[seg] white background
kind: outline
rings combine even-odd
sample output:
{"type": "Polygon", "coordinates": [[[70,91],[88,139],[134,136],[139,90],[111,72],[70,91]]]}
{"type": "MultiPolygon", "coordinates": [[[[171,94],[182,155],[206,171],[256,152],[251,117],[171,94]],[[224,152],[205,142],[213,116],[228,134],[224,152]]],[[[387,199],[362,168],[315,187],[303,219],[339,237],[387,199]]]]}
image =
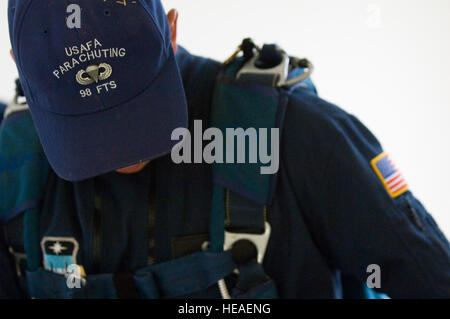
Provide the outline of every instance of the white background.
{"type": "MultiPolygon", "coordinates": [[[[166,9],[177,8],[180,14],[179,42],[193,53],[222,60],[228,57],[244,37],[252,37],[257,43],[276,42],[290,54],[309,58],[316,66],[313,78],[322,97],[340,106],[360,118],[378,138],[405,175],[413,191],[435,218],[448,237],[450,233],[450,162],[450,124],[450,4],[450,0],[338,0],[226,0],[163,0],[166,9]]],[[[6,14],[7,1],[0,0],[0,100],[8,101],[12,97],[15,68],[9,57],[9,45],[6,14]]]]}

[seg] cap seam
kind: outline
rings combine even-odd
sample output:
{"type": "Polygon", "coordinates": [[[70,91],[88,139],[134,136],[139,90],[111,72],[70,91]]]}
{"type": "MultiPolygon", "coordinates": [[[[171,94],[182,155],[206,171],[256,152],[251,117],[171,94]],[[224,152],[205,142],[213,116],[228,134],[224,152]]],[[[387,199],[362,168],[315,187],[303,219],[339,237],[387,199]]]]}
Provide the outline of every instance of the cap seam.
{"type": "Polygon", "coordinates": [[[139,1],[141,5],[150,17],[154,26],[158,33],[162,42],[163,43],[164,43],[163,49],[166,57],[168,56],[168,51],[167,53],[168,46],[163,35],[161,30],[158,26],[153,15],[147,8],[143,2],[143,0],[139,0],[139,1]]]}

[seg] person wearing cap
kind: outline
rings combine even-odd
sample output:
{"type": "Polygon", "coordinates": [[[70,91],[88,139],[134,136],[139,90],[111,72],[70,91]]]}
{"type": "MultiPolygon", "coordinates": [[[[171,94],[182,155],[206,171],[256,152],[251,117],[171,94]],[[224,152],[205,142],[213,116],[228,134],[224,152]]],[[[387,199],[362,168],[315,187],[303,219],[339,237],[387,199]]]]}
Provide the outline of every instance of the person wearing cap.
{"type": "MultiPolygon", "coordinates": [[[[75,297],[83,290],[82,298],[92,296],[94,289],[67,289],[54,282],[64,277],[70,264],[75,264],[88,288],[108,278],[100,297],[224,297],[224,282],[208,281],[209,269],[197,267],[202,261],[217,268],[226,267],[229,256],[221,253],[216,261],[207,259],[215,253],[198,253],[192,262],[173,267],[184,256],[203,249],[210,233],[211,199],[214,195],[211,164],[175,164],[169,154],[178,141],[172,140],[172,132],[178,128],[193,130],[194,119],[209,123],[216,79],[221,69],[220,62],[192,55],[176,43],[178,12],[172,10],[166,15],[159,0],[131,1],[125,6],[112,1],[73,0],[83,12],[80,29],[66,26],[67,3],[58,1],[9,0],[8,13],[12,50],[29,110],[11,113],[4,121],[4,129],[22,119],[32,119],[40,144],[30,143],[51,165],[47,168],[41,161],[39,173],[45,177],[43,197],[27,205],[12,206],[7,219],[2,219],[7,237],[0,240],[0,297],[75,297]],[[26,266],[16,262],[24,250],[26,254],[26,266]],[[38,226],[30,226],[34,218],[39,218],[38,226]],[[171,269],[171,280],[162,268],[171,269]]],[[[378,141],[357,118],[321,99],[307,88],[299,87],[289,98],[282,127],[279,170],[272,204],[264,209],[264,219],[272,228],[264,259],[264,272],[272,279],[280,298],[345,298],[341,282],[343,278],[353,278],[365,284],[371,268],[380,268],[381,278],[375,288],[393,298],[450,298],[450,247],[448,241],[425,208],[413,195],[406,182],[378,141]]],[[[233,256],[234,263],[247,257],[233,256]]],[[[239,280],[238,289],[246,284],[239,280]]]]}

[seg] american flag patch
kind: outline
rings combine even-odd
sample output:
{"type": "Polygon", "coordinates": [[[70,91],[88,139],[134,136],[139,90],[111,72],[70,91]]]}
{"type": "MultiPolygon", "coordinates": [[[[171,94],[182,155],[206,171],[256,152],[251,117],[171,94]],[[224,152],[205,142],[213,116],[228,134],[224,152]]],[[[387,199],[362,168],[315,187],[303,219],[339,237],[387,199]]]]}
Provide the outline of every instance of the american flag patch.
{"type": "Polygon", "coordinates": [[[404,193],[408,190],[408,185],[400,172],[392,161],[387,153],[382,153],[371,161],[371,164],[377,175],[380,179],[388,192],[392,198],[396,198],[404,193]]]}

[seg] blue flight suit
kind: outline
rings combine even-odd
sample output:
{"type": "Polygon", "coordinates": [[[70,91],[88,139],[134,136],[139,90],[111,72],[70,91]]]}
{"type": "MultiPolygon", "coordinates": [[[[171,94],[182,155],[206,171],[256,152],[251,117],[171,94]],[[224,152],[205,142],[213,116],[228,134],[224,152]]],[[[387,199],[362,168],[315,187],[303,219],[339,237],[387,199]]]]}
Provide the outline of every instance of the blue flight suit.
{"type": "MultiPolygon", "coordinates": [[[[280,298],[343,298],[342,277],[350,277],[366,283],[368,265],[375,264],[381,267],[381,291],[393,298],[450,298],[450,247],[448,241],[421,203],[409,191],[395,198],[391,197],[370,162],[384,151],[377,140],[358,119],[339,108],[319,98],[314,91],[305,87],[294,92],[287,106],[280,149],[280,168],[273,204],[268,209],[267,218],[273,230],[264,260],[264,270],[275,281],[280,298]]],[[[173,164],[169,154],[151,162],[143,171],[133,175],[125,175],[114,172],[76,183],[64,181],[51,172],[41,207],[40,237],[71,238],[79,245],[76,255],[76,263],[82,265],[87,274],[132,272],[153,263],[161,263],[201,248],[194,245],[208,239],[213,184],[211,164],[173,164]]],[[[191,131],[195,119],[209,123],[214,84],[221,65],[216,61],[194,56],[180,47],[177,57],[186,90],[191,131]]],[[[0,297],[21,297],[21,291],[14,273],[13,263],[3,257],[8,255],[5,242],[0,242],[0,297]]],[[[7,231],[20,237],[21,215],[8,223],[7,231]]],[[[190,297],[204,297],[221,298],[217,285],[202,293],[190,297]]]]}

